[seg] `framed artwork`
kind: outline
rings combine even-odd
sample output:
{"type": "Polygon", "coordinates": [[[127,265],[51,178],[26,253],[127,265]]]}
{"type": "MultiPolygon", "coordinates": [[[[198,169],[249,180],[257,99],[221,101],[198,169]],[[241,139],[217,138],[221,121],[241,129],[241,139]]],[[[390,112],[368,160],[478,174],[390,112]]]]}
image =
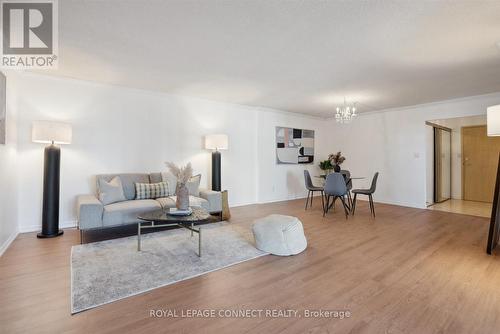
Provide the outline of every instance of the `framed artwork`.
{"type": "Polygon", "coordinates": [[[6,142],[6,79],[5,75],[1,72],[0,73],[0,144],[5,144],[6,142]]]}
{"type": "Polygon", "coordinates": [[[308,164],[314,162],[314,130],[310,130],[282,127],[276,127],[276,158],[277,164],[308,164]]]}

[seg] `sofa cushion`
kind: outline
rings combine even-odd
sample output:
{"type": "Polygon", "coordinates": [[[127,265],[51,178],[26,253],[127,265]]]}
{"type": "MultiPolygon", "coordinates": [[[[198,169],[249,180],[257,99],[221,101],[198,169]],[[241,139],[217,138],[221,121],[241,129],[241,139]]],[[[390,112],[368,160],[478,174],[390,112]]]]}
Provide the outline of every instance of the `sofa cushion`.
{"type": "Polygon", "coordinates": [[[126,200],[123,190],[122,184],[120,179],[121,178],[117,176],[108,182],[103,179],[99,179],[98,196],[99,199],[103,205],[113,204],[112,203],[124,201],[126,200]]]}
{"type": "Polygon", "coordinates": [[[197,175],[191,177],[189,181],[187,182],[186,187],[188,188],[189,194],[190,195],[197,197],[199,197],[199,192],[200,194],[199,188],[201,180],[201,174],[197,174],[197,175]]]}
{"type": "Polygon", "coordinates": [[[143,199],[154,199],[163,197],[168,196],[168,187],[166,182],[160,182],[158,183],[135,183],[136,191],[136,199],[140,200],[143,199]]]}
{"type": "MultiPolygon", "coordinates": [[[[197,197],[189,195],[189,205],[193,207],[200,207],[208,211],[210,211],[210,206],[208,201],[202,198],[197,197]]],[[[168,197],[160,198],[156,199],[160,204],[162,208],[171,208],[175,207],[176,200],[176,196],[172,196],[168,197]]]]}
{"type": "Polygon", "coordinates": [[[150,181],[151,183],[155,183],[162,182],[162,173],[158,172],[153,172],[155,173],[150,173],[150,181]]]}
{"type": "Polygon", "coordinates": [[[119,176],[123,187],[124,194],[127,200],[133,200],[135,197],[135,183],[150,183],[149,174],[139,173],[128,173],[123,174],[104,174],[96,176],[97,180],[97,187],[99,187],[99,180],[103,179],[108,182],[116,176],[119,176]]]}
{"type": "Polygon", "coordinates": [[[103,214],[103,226],[111,226],[122,225],[130,223],[138,222],[137,215],[150,211],[161,209],[161,205],[158,201],[150,199],[146,200],[132,200],[110,204],[105,206],[103,214]]]}
{"type": "Polygon", "coordinates": [[[172,196],[175,195],[176,190],[177,178],[171,173],[167,171],[168,172],[162,172],[161,175],[162,181],[167,183],[168,187],[168,196],[172,196]]]}

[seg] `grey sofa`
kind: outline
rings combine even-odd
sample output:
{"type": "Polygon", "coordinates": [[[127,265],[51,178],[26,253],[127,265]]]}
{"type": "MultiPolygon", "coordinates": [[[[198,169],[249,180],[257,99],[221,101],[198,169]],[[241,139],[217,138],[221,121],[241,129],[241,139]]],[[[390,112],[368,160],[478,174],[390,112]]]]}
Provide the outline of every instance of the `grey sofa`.
{"type": "MultiPolygon", "coordinates": [[[[98,229],[136,223],[139,214],[164,208],[175,207],[176,196],[172,196],[163,198],[142,200],[136,200],[135,187],[135,183],[153,183],[162,182],[162,178],[161,173],[142,174],[138,173],[132,174],[105,174],[96,176],[96,183],[99,184],[98,180],[103,179],[108,182],[116,176],[120,177],[125,196],[127,200],[125,201],[104,205],[99,200],[97,194],[87,195],[82,195],[77,197],[77,208],[78,226],[80,230],[98,229]]],[[[222,212],[222,197],[220,192],[200,189],[199,196],[190,195],[190,205],[204,208],[211,214],[222,212]]]]}

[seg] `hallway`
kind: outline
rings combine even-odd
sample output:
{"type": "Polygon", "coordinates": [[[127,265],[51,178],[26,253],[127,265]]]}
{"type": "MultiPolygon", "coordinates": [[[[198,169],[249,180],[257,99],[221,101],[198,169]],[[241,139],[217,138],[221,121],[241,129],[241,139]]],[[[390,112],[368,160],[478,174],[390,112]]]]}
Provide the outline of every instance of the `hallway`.
{"type": "Polygon", "coordinates": [[[469,201],[455,199],[451,199],[444,202],[434,204],[428,207],[428,209],[433,210],[449,212],[481,217],[485,217],[489,218],[491,215],[492,203],[483,202],[469,201]]]}

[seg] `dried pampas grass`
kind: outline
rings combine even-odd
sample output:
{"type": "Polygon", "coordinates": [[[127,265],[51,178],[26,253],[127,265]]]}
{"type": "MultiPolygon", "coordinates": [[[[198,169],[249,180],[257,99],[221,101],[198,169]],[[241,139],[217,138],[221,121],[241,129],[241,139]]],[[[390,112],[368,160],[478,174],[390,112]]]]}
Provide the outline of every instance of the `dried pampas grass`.
{"type": "Polygon", "coordinates": [[[175,164],[171,162],[166,162],[166,165],[171,173],[177,178],[177,182],[182,185],[186,184],[190,179],[193,175],[193,170],[191,164],[192,163],[187,163],[187,165],[183,167],[180,167],[175,164]]]}

